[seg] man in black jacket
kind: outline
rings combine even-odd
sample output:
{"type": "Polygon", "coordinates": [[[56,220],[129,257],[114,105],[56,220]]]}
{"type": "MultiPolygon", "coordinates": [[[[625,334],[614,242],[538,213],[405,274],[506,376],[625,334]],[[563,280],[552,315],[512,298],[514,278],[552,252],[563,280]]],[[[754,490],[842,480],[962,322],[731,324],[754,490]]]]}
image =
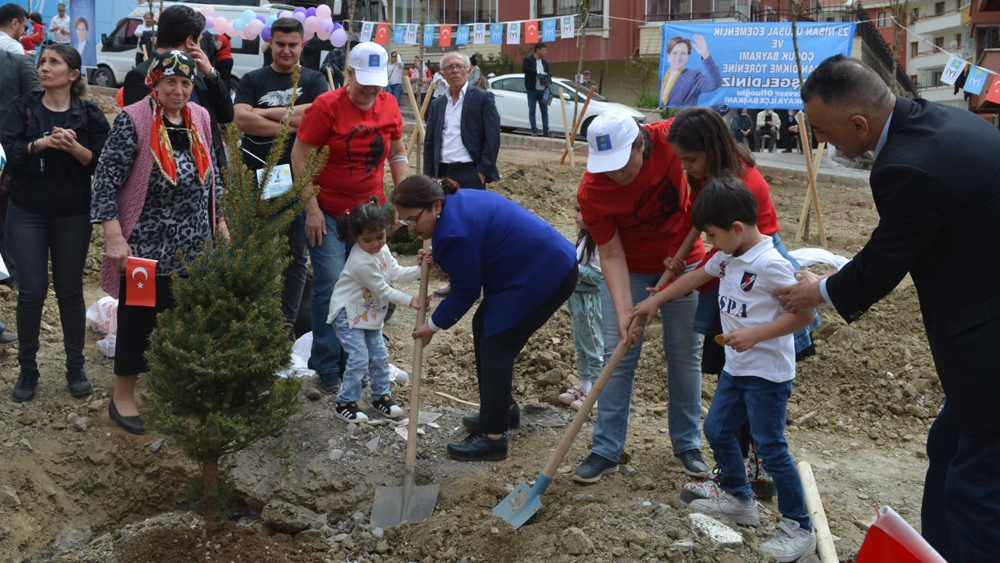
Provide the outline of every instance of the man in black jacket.
{"type": "Polygon", "coordinates": [[[838,55],[823,62],[810,76],[801,91],[808,120],[820,142],[830,142],[851,158],[873,149],[875,157],[870,183],[881,221],[864,248],[839,272],[823,278],[807,272],[796,273],[801,283],[777,291],[789,311],[829,302],[848,323],[860,318],[870,306],[888,294],[909,273],[916,289],[927,335],[946,400],[928,435],[927,448],[929,463],[922,504],[921,534],[949,563],[995,562],[1000,544],[1000,388],[1000,349],[996,341],[1000,331],[1000,263],[993,256],[1000,244],[1000,131],[972,113],[921,100],[915,101],[893,96],[879,76],[858,60],[838,55]]]}
{"type": "Polygon", "coordinates": [[[528,114],[533,136],[539,136],[536,124],[535,109],[536,104],[540,107],[542,117],[543,129],[542,136],[549,137],[549,129],[548,106],[549,101],[548,88],[551,83],[552,76],[548,62],[544,58],[547,53],[547,48],[545,44],[540,42],[534,46],[532,54],[527,56],[522,63],[522,70],[524,77],[528,103],[528,114]]]}
{"type": "MultiPolygon", "coordinates": [[[[159,33],[156,38],[156,52],[160,53],[172,50],[185,51],[196,63],[199,71],[194,80],[195,86],[190,100],[204,107],[209,113],[212,123],[212,135],[215,160],[223,168],[227,162],[219,125],[233,122],[234,112],[229,87],[212,66],[209,58],[199,45],[205,22],[204,16],[185,5],[178,4],[167,8],[162,12],[158,24],[159,33]]],[[[145,78],[153,57],[137,66],[125,76],[123,97],[125,105],[130,105],[139,101],[149,94],[149,90],[145,84],[145,78]]]]}
{"type": "Polygon", "coordinates": [[[486,183],[500,180],[496,164],[500,146],[500,118],[492,94],[466,83],[472,66],[467,56],[457,52],[445,54],[441,62],[441,70],[449,84],[449,93],[432,101],[429,107],[424,147],[423,174],[440,178],[445,176],[459,183],[460,187],[484,189],[486,183]]]}

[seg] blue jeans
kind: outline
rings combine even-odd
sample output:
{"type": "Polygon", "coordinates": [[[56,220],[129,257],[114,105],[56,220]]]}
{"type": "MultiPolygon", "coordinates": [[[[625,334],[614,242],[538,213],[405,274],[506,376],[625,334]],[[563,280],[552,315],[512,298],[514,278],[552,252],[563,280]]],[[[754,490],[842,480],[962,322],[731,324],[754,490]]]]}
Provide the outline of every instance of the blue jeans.
{"type": "MultiPolygon", "coordinates": [[[[320,246],[314,246],[307,240],[308,247],[313,267],[313,283],[311,297],[311,312],[313,339],[309,364],[312,369],[316,371],[324,385],[333,386],[340,383],[342,349],[332,326],[326,322],[330,312],[330,302],[335,285],[345,265],[347,253],[346,244],[336,235],[336,218],[324,211],[327,233],[324,235],[320,246]]],[[[301,225],[305,227],[304,211],[301,225]]]]}
{"type": "Polygon", "coordinates": [[[536,104],[540,108],[542,117],[543,131],[545,134],[549,134],[549,126],[548,105],[543,98],[548,90],[527,90],[528,109],[529,121],[533,133],[537,132],[535,109],[536,104]]]}
{"type": "Polygon", "coordinates": [[[748,419],[756,452],[768,473],[773,477],[778,492],[778,507],[783,517],[797,521],[805,529],[811,529],[811,522],[806,509],[803,490],[798,471],[789,453],[784,433],[788,400],[792,391],[792,380],[780,383],[753,376],[734,377],[723,369],[704,426],[705,436],[713,451],[714,459],[721,470],[720,487],[727,492],[742,498],[753,498],[753,493],[746,475],[743,457],[736,434],[748,419]]]}
{"type": "Polygon", "coordinates": [[[334,331],[348,357],[341,389],[336,402],[342,404],[357,402],[360,398],[363,378],[367,373],[371,375],[371,383],[372,399],[376,400],[384,395],[390,395],[389,382],[389,358],[381,330],[374,330],[352,328],[347,321],[346,310],[341,310],[333,324],[334,331]]]}
{"type": "MultiPolygon", "coordinates": [[[[667,380],[669,397],[668,420],[671,443],[675,454],[700,448],[701,388],[700,354],[701,338],[691,329],[697,304],[697,296],[692,294],[662,306],[660,311],[663,322],[663,349],[667,364],[667,380]]],[[[598,416],[593,435],[593,453],[611,461],[618,461],[625,444],[634,376],[643,345],[643,338],[624,355],[601,394],[598,403],[598,416]]],[[[604,361],[608,361],[619,341],[616,312],[606,283],[601,289],[604,341],[604,361]]],[[[655,284],[661,275],[629,273],[632,302],[637,303],[650,296],[645,288],[655,284]]]]}
{"type": "Polygon", "coordinates": [[[576,353],[576,364],[580,381],[596,382],[604,366],[604,347],[603,324],[601,296],[599,292],[588,292],[574,291],[567,301],[567,307],[571,316],[571,323],[576,353]]]}
{"type": "Polygon", "coordinates": [[[950,563],[975,563],[996,560],[1000,541],[1000,426],[974,435],[960,433],[947,401],[929,431],[927,445],[929,463],[921,509],[922,536],[950,563]]]}
{"type": "Polygon", "coordinates": [[[387,84],[386,91],[395,97],[397,101],[398,106],[402,109],[403,103],[403,87],[401,83],[396,84],[387,84]]]}

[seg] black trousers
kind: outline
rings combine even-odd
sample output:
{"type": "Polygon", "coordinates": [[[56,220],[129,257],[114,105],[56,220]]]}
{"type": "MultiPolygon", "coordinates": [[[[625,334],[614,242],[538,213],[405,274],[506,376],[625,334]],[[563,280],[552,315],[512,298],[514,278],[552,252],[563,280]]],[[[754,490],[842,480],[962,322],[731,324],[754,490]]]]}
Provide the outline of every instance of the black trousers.
{"type": "Polygon", "coordinates": [[[473,163],[440,163],[438,168],[439,174],[442,178],[448,178],[458,183],[460,188],[485,189],[486,187],[479,177],[476,165],[473,163]]]}
{"type": "Polygon", "coordinates": [[[19,267],[19,287],[17,308],[18,362],[22,370],[37,371],[36,355],[39,349],[39,335],[42,312],[49,285],[48,271],[50,253],[54,289],[56,294],[62,327],[67,371],[83,370],[84,360],[86,313],[83,291],[83,272],[89,247],[92,228],[89,213],[65,217],[52,217],[23,210],[11,201],[7,211],[6,234],[11,243],[10,248],[19,267]]]}
{"type": "Polygon", "coordinates": [[[509,409],[515,404],[512,394],[512,381],[514,361],[529,339],[566,301],[577,285],[578,268],[574,267],[549,299],[544,302],[516,325],[498,334],[488,338],[484,336],[483,308],[479,306],[472,321],[476,367],[480,396],[481,431],[487,434],[503,434],[507,429],[509,409]]]}
{"type": "Polygon", "coordinates": [[[123,271],[120,277],[119,302],[117,312],[117,321],[118,325],[114,363],[114,374],[120,376],[131,376],[150,371],[145,356],[149,346],[149,338],[156,325],[156,317],[160,312],[175,306],[172,291],[172,279],[170,275],[155,275],[156,301],[154,307],[146,307],[127,305],[127,286],[125,273],[123,271]]]}
{"type": "Polygon", "coordinates": [[[286,322],[289,327],[293,327],[296,323],[299,313],[307,278],[307,249],[304,231],[304,213],[300,213],[289,226],[286,234],[288,238],[289,250],[292,260],[285,269],[283,275],[283,287],[281,305],[286,322]]]}
{"type": "Polygon", "coordinates": [[[234,65],[234,61],[231,57],[230,59],[219,60],[216,64],[216,69],[224,83],[229,87],[231,78],[232,70],[234,65]]]}

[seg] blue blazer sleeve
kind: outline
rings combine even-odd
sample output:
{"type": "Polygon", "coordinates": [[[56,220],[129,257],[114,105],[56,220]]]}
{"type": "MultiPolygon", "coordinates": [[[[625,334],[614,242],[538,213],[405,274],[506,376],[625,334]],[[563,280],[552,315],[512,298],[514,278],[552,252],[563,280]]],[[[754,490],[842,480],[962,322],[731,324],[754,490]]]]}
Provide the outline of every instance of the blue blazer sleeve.
{"type": "Polygon", "coordinates": [[[483,286],[482,269],[482,240],[472,240],[467,236],[447,236],[434,241],[433,255],[435,260],[448,275],[451,286],[450,294],[441,303],[433,313],[432,318],[435,325],[442,329],[448,329],[467,313],[479,298],[483,286]]]}
{"type": "Polygon", "coordinates": [[[481,101],[479,110],[482,117],[483,135],[480,160],[477,171],[483,174],[488,182],[495,182],[499,180],[500,176],[496,165],[500,148],[500,118],[492,92],[477,90],[477,94],[481,101]]]}

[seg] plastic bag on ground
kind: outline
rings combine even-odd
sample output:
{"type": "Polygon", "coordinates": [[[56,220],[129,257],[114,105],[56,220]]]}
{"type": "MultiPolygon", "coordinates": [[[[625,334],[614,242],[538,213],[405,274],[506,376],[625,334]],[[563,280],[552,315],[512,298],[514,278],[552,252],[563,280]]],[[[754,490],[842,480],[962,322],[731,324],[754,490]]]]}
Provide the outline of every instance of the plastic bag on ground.
{"type": "Polygon", "coordinates": [[[94,331],[104,335],[115,336],[117,331],[117,312],[118,300],[109,296],[105,296],[94,303],[88,308],[86,315],[86,323],[87,327],[94,331]]]}

